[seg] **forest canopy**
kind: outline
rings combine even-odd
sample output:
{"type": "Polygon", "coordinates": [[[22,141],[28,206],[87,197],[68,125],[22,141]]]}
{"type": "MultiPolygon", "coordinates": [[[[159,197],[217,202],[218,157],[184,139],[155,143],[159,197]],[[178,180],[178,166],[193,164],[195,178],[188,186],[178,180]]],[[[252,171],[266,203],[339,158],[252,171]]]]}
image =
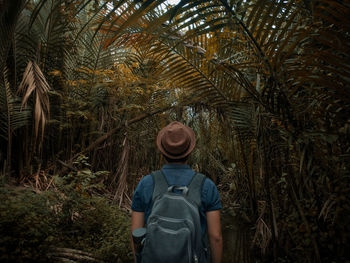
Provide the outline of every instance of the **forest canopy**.
{"type": "Polygon", "coordinates": [[[0,192],[1,199],[0,244],[0,261],[14,262],[58,260],[117,262],[131,261],[128,226],[132,193],[140,179],[165,163],[155,144],[156,133],[171,121],[180,121],[194,129],[198,144],[189,160],[190,166],[211,178],[219,188],[223,204],[224,250],[224,262],[348,262],[350,257],[347,247],[350,241],[349,163],[350,147],[350,0],[218,0],[214,1],[110,0],[2,0],[0,4],[0,192]]]}

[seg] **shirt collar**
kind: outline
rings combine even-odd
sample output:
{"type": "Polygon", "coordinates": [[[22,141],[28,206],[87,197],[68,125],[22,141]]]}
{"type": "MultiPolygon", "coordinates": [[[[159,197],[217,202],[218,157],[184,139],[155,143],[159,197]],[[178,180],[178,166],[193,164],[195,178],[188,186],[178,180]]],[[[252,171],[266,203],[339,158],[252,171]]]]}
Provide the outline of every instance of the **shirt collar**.
{"type": "Polygon", "coordinates": [[[189,165],[185,164],[170,164],[172,163],[163,165],[163,167],[161,168],[166,169],[191,169],[189,165]]]}

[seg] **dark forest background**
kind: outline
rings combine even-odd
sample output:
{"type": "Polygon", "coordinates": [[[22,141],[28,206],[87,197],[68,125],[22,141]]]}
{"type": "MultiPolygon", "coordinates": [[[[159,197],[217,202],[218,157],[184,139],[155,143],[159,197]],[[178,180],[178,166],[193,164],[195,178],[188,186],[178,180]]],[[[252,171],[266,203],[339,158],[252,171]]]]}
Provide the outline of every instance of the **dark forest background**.
{"type": "Polygon", "coordinates": [[[42,0],[1,0],[0,8],[0,262],[130,262],[132,257],[129,242],[130,205],[133,191],[139,180],[151,171],[160,168],[164,161],[156,148],[155,139],[158,131],[172,120],[180,121],[192,127],[197,134],[197,146],[188,163],[212,179],[219,188],[223,204],[224,262],[350,262],[350,204],[349,200],[350,118],[350,2],[346,0],[251,0],[179,1],[173,5],[166,1],[42,0]]]}

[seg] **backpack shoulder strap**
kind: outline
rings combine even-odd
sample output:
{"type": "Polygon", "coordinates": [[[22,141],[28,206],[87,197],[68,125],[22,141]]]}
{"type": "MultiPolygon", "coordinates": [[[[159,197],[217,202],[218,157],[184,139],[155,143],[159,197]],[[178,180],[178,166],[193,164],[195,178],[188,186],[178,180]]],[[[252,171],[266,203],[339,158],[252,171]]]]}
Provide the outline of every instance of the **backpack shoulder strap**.
{"type": "Polygon", "coordinates": [[[162,170],[158,170],[151,173],[153,180],[154,185],[152,197],[152,202],[154,201],[156,197],[166,192],[168,188],[168,183],[164,175],[161,171],[162,170]]]}
{"type": "Polygon", "coordinates": [[[206,178],[206,176],[200,173],[196,173],[193,177],[189,185],[188,186],[188,198],[194,202],[198,207],[201,205],[201,199],[202,187],[204,182],[206,178]]]}

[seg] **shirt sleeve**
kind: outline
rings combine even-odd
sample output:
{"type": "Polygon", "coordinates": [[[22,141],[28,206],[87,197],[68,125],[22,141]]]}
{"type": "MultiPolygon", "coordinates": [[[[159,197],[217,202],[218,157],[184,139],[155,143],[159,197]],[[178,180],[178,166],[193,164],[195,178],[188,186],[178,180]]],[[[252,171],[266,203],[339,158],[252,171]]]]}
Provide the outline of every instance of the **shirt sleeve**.
{"type": "Polygon", "coordinates": [[[132,200],[132,204],[131,208],[133,211],[140,212],[145,212],[147,208],[148,207],[152,196],[153,188],[153,181],[151,175],[147,175],[141,180],[135,190],[132,200]]]}
{"type": "Polygon", "coordinates": [[[213,181],[208,178],[206,178],[204,184],[203,183],[202,196],[203,206],[205,211],[211,211],[218,210],[222,209],[222,206],[218,189],[217,188],[213,181]]]}
{"type": "Polygon", "coordinates": [[[136,189],[135,190],[132,200],[132,204],[131,208],[133,211],[140,212],[144,212],[144,208],[142,195],[143,197],[142,191],[143,187],[142,186],[142,180],[141,180],[138,185],[136,189]]]}

